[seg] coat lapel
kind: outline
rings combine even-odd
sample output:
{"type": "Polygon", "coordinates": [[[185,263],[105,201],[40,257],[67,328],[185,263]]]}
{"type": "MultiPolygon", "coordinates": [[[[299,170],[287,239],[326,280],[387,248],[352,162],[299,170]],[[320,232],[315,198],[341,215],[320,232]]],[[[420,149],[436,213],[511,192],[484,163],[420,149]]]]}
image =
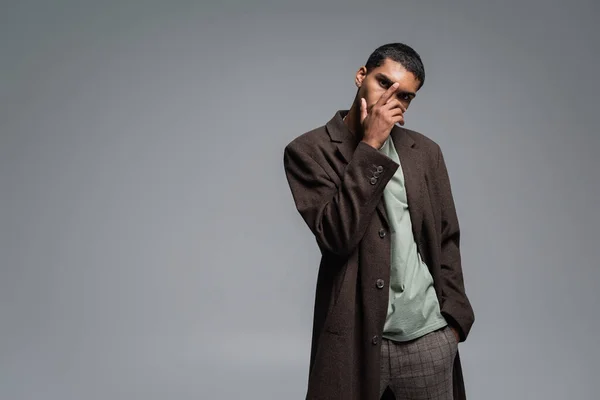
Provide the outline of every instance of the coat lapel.
{"type": "MultiPolygon", "coordinates": [[[[424,171],[423,164],[424,160],[422,151],[415,146],[415,142],[407,129],[394,125],[391,132],[392,139],[400,160],[405,180],[405,187],[413,231],[417,244],[421,233],[421,228],[423,220],[422,187],[424,183],[424,171]]],[[[343,121],[343,117],[347,114],[348,110],[339,110],[330,121],[326,124],[326,128],[330,136],[332,142],[336,143],[337,149],[343,160],[347,164],[352,158],[352,156],[360,140],[349,131],[343,121]]],[[[377,210],[389,228],[389,221],[385,207],[385,201],[383,196],[377,206],[377,210]]]]}
{"type": "Polygon", "coordinates": [[[344,116],[348,113],[348,110],[339,110],[326,125],[326,129],[330,137],[331,141],[336,143],[337,149],[345,164],[349,163],[356,148],[359,142],[359,140],[347,127],[343,121],[344,116]]]}
{"type": "Polygon", "coordinates": [[[391,132],[392,139],[400,161],[405,181],[405,188],[407,196],[408,208],[415,240],[418,244],[420,238],[423,219],[423,186],[425,181],[424,176],[424,161],[423,152],[415,146],[415,141],[410,135],[409,131],[401,127],[395,125],[391,132]]]}

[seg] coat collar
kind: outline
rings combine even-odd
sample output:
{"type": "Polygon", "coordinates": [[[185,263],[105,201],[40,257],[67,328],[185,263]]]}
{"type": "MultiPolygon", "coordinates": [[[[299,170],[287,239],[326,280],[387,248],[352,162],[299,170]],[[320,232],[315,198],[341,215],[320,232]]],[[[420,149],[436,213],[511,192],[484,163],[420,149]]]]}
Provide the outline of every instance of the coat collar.
{"type": "MultiPolygon", "coordinates": [[[[349,162],[356,147],[360,139],[350,131],[343,121],[343,118],[348,114],[349,110],[338,110],[331,119],[327,122],[326,129],[330,137],[331,141],[338,143],[338,148],[347,162],[349,162]]],[[[415,146],[415,142],[406,129],[394,125],[391,132],[391,135],[396,148],[403,147],[413,148],[415,146]]]]}
{"type": "MultiPolygon", "coordinates": [[[[418,147],[409,130],[394,125],[390,133],[400,161],[405,180],[405,188],[415,240],[419,245],[419,241],[423,219],[422,188],[424,181],[424,158],[422,150],[418,147]]],[[[346,163],[350,162],[353,154],[360,140],[357,136],[350,131],[342,120],[349,110],[338,110],[335,114],[326,124],[326,129],[332,142],[336,143],[339,152],[346,163]]],[[[377,205],[377,209],[389,227],[389,221],[385,209],[384,196],[377,205]]]]}

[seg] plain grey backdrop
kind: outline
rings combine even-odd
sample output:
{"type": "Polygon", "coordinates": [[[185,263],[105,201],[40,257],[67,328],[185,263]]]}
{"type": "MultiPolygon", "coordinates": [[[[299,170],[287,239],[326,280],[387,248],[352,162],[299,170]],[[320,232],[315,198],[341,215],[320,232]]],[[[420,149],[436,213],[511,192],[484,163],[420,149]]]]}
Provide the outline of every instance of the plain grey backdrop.
{"type": "Polygon", "coordinates": [[[427,81],[406,115],[406,126],[437,140],[445,153],[462,230],[462,253],[466,287],[477,317],[468,340],[460,345],[468,397],[475,400],[526,399],[598,399],[599,325],[600,139],[596,121],[599,113],[599,5],[593,1],[391,1],[347,2],[224,1],[211,4],[189,1],[11,1],[0,3],[0,400],[212,399],[301,399],[306,389],[318,247],[295,209],[283,171],[283,148],[293,138],[328,121],[338,109],[348,108],[355,94],[354,74],[378,45],[399,41],[415,47],[424,61],[427,81]]]}

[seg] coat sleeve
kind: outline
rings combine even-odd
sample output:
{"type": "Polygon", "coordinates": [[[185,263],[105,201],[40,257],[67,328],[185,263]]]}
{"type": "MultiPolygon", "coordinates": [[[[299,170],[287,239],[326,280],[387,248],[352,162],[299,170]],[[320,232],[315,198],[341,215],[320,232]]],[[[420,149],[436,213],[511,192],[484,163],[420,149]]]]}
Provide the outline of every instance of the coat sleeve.
{"type": "Polygon", "coordinates": [[[319,247],[339,256],[349,256],[361,240],[387,184],[399,166],[396,162],[364,142],[359,142],[340,179],[333,180],[319,163],[310,154],[311,149],[294,140],[284,149],[284,169],[296,208],[314,235],[319,247]]]}
{"type": "Polygon", "coordinates": [[[465,340],[474,322],[474,312],[465,291],[460,252],[460,228],[452,193],[449,176],[441,149],[438,154],[437,172],[440,189],[441,219],[441,258],[442,296],[441,312],[450,325],[458,329],[461,341],[465,340]]]}

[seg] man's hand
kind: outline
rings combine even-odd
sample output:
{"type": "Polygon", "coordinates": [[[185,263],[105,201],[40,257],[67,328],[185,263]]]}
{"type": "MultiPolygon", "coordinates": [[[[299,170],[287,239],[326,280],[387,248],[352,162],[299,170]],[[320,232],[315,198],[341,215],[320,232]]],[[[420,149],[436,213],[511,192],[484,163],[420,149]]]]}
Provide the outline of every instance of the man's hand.
{"type": "Polygon", "coordinates": [[[377,149],[381,147],[388,137],[394,124],[397,123],[404,124],[404,119],[403,114],[406,110],[405,106],[396,98],[392,98],[399,85],[397,82],[385,91],[377,102],[373,105],[368,112],[367,107],[366,100],[362,97],[360,106],[361,116],[360,120],[363,127],[364,133],[362,141],[377,149]]]}
{"type": "Polygon", "coordinates": [[[460,340],[460,337],[458,332],[457,329],[452,326],[450,326],[451,329],[456,337],[457,341],[457,344],[460,340]]]}

